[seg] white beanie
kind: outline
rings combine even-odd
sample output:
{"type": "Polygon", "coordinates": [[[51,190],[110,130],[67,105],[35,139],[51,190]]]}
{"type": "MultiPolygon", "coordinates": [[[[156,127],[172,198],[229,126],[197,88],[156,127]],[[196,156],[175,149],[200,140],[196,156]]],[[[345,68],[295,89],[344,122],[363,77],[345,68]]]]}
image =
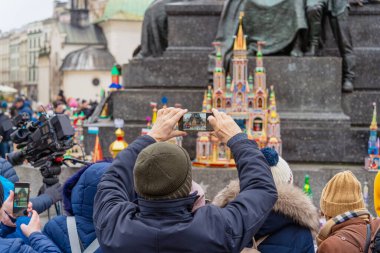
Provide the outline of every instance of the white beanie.
{"type": "Polygon", "coordinates": [[[279,159],[277,165],[270,167],[274,180],[276,184],[281,184],[285,183],[289,184],[293,184],[293,174],[287,162],[280,156],[279,155],[279,159]]]}

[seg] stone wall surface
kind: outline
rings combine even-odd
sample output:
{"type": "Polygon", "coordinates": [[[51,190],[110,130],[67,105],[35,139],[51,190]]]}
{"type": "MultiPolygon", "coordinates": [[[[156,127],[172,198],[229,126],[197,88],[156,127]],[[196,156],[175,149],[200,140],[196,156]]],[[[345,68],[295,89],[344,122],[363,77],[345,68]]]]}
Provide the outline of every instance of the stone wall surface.
{"type": "MultiPolygon", "coordinates": [[[[302,188],[304,183],[304,178],[307,173],[310,177],[310,182],[313,195],[313,202],[318,207],[321,193],[324,186],[336,173],[346,170],[351,170],[356,176],[363,186],[365,181],[368,181],[369,190],[368,207],[372,214],[375,214],[373,203],[373,183],[376,173],[373,173],[365,171],[359,166],[345,165],[332,165],[310,164],[290,164],[294,175],[294,184],[297,186],[302,188]]],[[[200,184],[206,192],[206,198],[212,200],[217,193],[219,191],[225,187],[230,181],[237,178],[237,169],[217,168],[193,168],[193,179],[200,184]]],[[[36,196],[42,180],[39,170],[28,166],[20,166],[15,168],[22,182],[31,182],[31,196],[36,196]]],[[[60,176],[60,182],[63,183],[74,173],[80,169],[78,168],[70,168],[64,167],[60,176]]]]}

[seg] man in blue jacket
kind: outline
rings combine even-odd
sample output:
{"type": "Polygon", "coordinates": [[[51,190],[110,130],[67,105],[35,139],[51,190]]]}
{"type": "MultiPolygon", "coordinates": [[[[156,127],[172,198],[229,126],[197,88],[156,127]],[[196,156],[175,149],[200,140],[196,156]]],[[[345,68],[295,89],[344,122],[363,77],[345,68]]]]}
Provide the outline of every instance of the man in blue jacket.
{"type": "Polygon", "coordinates": [[[267,162],[254,141],[250,141],[231,117],[223,113],[213,109],[213,115],[208,119],[214,130],[213,134],[230,147],[236,161],[240,182],[241,191],[235,200],[231,202],[224,208],[220,208],[213,205],[207,205],[198,209],[195,213],[191,213],[192,207],[197,198],[196,193],[190,195],[192,166],[187,152],[178,146],[164,142],[174,137],[187,135],[186,133],[173,129],[179,120],[188,110],[168,108],[159,110],[157,120],[148,136],[139,137],[126,149],[119,154],[100,182],[94,203],[94,220],[97,236],[103,252],[158,252],[162,253],[195,252],[239,252],[251,241],[253,236],[263,224],[277,199],[277,194],[274,182],[267,162]]]}

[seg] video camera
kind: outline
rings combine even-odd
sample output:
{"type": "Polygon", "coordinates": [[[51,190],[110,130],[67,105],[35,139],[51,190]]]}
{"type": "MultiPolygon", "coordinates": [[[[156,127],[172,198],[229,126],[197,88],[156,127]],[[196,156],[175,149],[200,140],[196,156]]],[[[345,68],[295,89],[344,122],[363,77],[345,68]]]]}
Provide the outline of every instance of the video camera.
{"type": "Polygon", "coordinates": [[[13,118],[13,124],[16,129],[11,135],[11,139],[17,146],[18,151],[16,151],[7,155],[8,161],[13,165],[21,165],[26,160],[31,163],[32,166],[40,168],[41,173],[44,178],[43,180],[46,185],[52,185],[59,182],[57,176],[60,174],[63,157],[67,150],[71,149],[74,144],[73,139],[74,133],[74,129],[71,125],[69,117],[66,115],[55,115],[51,117],[47,117],[45,114],[41,115],[38,122],[34,122],[30,120],[28,114],[23,114],[13,118]]]}

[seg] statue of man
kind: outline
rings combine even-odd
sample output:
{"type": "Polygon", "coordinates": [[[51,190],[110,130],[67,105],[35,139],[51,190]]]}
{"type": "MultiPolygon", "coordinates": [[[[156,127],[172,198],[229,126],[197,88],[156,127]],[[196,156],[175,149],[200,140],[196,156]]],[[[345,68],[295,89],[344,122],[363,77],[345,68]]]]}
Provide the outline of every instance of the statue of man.
{"type": "MultiPolygon", "coordinates": [[[[224,68],[228,70],[229,62],[231,57],[234,38],[239,24],[239,16],[241,12],[245,12],[244,23],[244,31],[247,36],[247,42],[249,53],[252,56],[257,50],[256,46],[258,41],[264,41],[266,46],[263,49],[263,53],[267,55],[280,54],[289,54],[293,56],[302,56],[301,44],[301,32],[307,30],[307,21],[305,13],[305,7],[304,0],[226,0],[222,14],[219,23],[217,34],[216,41],[221,42],[222,46],[221,50],[224,61],[224,68]]],[[[212,71],[214,61],[210,60],[209,70],[212,71]]]]}
{"type": "Polygon", "coordinates": [[[136,49],[134,55],[136,54],[137,56],[142,58],[147,57],[158,57],[162,55],[168,46],[168,27],[167,14],[165,8],[166,5],[172,3],[194,1],[192,0],[155,0],[149,6],[145,13],[144,18],[142,29],[142,33],[141,42],[140,48],[136,49]]]}
{"type": "Polygon", "coordinates": [[[307,16],[309,23],[310,44],[310,48],[306,55],[310,56],[314,56],[319,45],[322,29],[322,22],[325,15],[327,15],[329,19],[331,28],[339,49],[340,54],[343,59],[343,91],[348,92],[352,92],[354,88],[353,86],[353,82],[355,75],[354,69],[355,67],[355,57],[348,21],[348,15],[349,5],[348,0],[307,0],[307,16]]]}

